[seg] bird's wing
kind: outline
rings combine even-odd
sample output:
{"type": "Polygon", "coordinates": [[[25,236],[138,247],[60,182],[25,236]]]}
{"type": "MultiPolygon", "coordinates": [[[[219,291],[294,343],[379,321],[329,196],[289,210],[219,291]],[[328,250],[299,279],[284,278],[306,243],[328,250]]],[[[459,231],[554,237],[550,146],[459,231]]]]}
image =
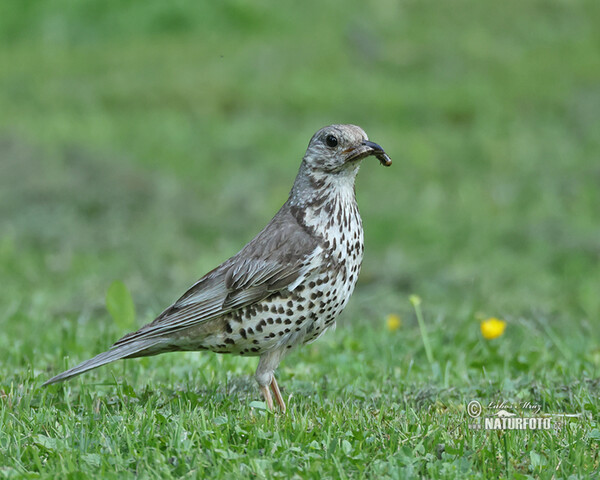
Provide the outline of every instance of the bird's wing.
{"type": "Polygon", "coordinates": [[[299,225],[289,211],[282,209],[260,233],[236,255],[206,275],[195,284],[178,300],[151,323],[134,332],[127,335],[114,344],[113,348],[134,341],[159,337],[204,323],[219,316],[259,301],[282,289],[295,287],[294,282],[311,273],[319,262],[311,262],[313,258],[321,252],[320,240],[299,225]]]}

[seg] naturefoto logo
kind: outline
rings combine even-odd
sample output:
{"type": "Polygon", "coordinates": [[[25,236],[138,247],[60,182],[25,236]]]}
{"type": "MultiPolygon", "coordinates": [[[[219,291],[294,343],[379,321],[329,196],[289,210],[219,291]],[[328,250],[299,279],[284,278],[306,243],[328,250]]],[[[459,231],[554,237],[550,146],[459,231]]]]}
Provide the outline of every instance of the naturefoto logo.
{"type": "Polygon", "coordinates": [[[506,402],[490,402],[487,406],[488,414],[483,415],[483,407],[479,401],[473,400],[467,404],[467,412],[470,417],[469,429],[478,430],[545,430],[558,429],[562,428],[565,417],[579,417],[579,414],[547,414],[541,413],[541,406],[528,402],[524,402],[517,404],[513,404],[506,402]],[[520,413],[513,413],[517,411],[520,413]]]}

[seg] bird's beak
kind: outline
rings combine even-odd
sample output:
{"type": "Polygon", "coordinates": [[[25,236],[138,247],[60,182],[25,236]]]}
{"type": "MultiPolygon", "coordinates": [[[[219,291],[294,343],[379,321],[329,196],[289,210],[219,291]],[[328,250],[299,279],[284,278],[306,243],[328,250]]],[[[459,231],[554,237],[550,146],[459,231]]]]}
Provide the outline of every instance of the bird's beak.
{"type": "Polygon", "coordinates": [[[383,148],[379,145],[373,142],[369,141],[364,141],[358,146],[348,150],[343,153],[349,154],[346,161],[350,161],[360,159],[373,155],[379,160],[382,165],[386,166],[390,166],[392,162],[389,156],[385,152],[383,148]]]}

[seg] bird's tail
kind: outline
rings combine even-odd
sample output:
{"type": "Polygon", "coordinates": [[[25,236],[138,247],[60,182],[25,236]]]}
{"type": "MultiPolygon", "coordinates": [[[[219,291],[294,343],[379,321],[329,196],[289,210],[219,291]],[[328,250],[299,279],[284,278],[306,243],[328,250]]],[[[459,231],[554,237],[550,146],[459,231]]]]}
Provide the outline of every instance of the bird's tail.
{"type": "Polygon", "coordinates": [[[46,381],[42,386],[44,386],[66,380],[88,371],[120,359],[139,356],[152,355],[159,352],[157,349],[156,353],[152,351],[158,342],[146,340],[140,340],[140,341],[122,344],[114,347],[109,350],[98,355],[66,371],[61,373],[46,381]]]}

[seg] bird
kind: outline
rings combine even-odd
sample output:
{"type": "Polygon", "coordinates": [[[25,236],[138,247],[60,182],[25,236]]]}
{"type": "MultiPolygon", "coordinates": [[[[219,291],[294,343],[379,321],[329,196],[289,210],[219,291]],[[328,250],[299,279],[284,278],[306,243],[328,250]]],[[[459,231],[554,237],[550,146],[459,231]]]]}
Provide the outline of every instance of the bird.
{"type": "Polygon", "coordinates": [[[275,376],[275,371],[284,357],[297,346],[313,342],[335,324],[336,319],[347,304],[356,284],[363,258],[364,234],[355,194],[355,179],[363,159],[373,155],[383,166],[391,166],[391,159],[380,145],[370,141],[363,129],[355,125],[333,124],[320,129],[312,136],[287,200],[266,227],[236,254],[198,280],[174,303],[163,311],[155,320],[136,331],[125,335],[106,351],[46,381],[43,386],[66,380],[116,360],[148,356],[175,351],[208,351],[260,357],[254,377],[269,409],[274,410],[272,393],[281,412],[285,414],[286,406],[275,376]]]}

